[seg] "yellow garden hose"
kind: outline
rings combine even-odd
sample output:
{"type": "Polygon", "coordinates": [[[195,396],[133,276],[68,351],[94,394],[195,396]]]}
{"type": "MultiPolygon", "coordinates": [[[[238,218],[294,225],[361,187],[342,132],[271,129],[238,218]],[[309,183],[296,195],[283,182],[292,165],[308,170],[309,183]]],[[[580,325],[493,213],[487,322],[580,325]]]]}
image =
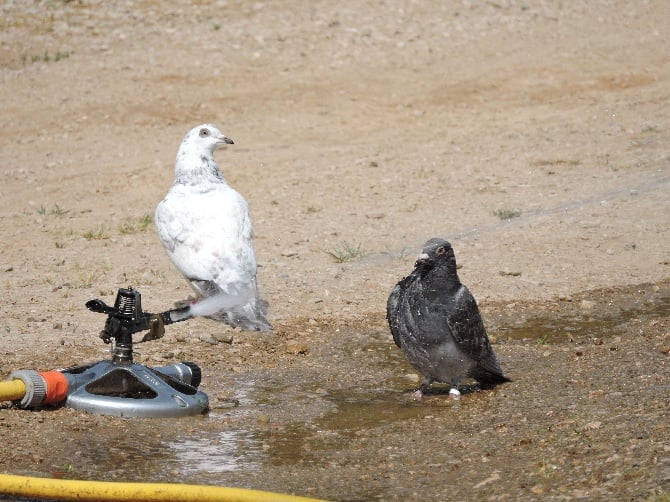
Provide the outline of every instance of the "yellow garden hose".
{"type": "Polygon", "coordinates": [[[22,380],[16,379],[12,380],[0,381],[0,402],[7,401],[14,401],[22,399],[26,393],[26,385],[22,380]]]}
{"type": "Polygon", "coordinates": [[[63,480],[48,478],[39,478],[0,474],[0,494],[55,500],[88,501],[94,502],[115,501],[141,502],[146,501],[158,502],[167,501],[196,502],[320,502],[316,499],[255,490],[213,486],[166,483],[136,483],[63,480]]]}

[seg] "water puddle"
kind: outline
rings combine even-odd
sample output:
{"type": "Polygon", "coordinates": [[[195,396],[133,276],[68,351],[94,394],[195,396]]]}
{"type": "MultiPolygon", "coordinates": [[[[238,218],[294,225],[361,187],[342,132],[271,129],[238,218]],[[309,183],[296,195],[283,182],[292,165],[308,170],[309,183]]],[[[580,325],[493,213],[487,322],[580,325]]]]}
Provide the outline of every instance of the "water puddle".
{"type": "Polygon", "coordinates": [[[231,431],[223,431],[211,437],[185,439],[176,441],[169,444],[172,454],[172,461],[176,463],[180,472],[189,475],[204,472],[211,474],[234,471],[241,469],[259,471],[261,466],[260,446],[249,431],[243,430],[235,430],[231,431]]]}
{"type": "MultiPolygon", "coordinates": [[[[404,437],[406,430],[423,430],[424,423],[440,423],[444,434],[461,434],[471,421],[481,416],[494,421],[499,403],[492,392],[470,392],[457,401],[443,394],[438,386],[429,398],[417,403],[408,394],[420,384],[387,331],[379,327],[373,330],[353,330],[335,335],[324,333],[322,338],[330,345],[322,356],[304,360],[304,364],[296,367],[260,368],[222,381],[220,390],[211,387],[204,390],[213,396],[234,390],[235,405],[212,409],[207,415],[181,419],[155,420],[142,419],[104,421],[110,428],[68,430],[62,457],[75,466],[72,477],[93,479],[152,480],[158,482],[191,482],[255,486],[258,480],[268,475],[289,476],[306,469],[322,472],[344,455],[363,461],[376,455],[387,439],[404,437]]],[[[499,327],[493,332],[497,337],[512,340],[539,340],[550,343],[563,343],[572,338],[629,335],[638,321],[670,316],[670,283],[657,286],[640,286],[620,296],[610,297],[607,291],[560,304],[561,309],[514,321],[518,324],[499,327]]],[[[534,410],[533,396],[543,400],[547,391],[527,388],[523,394],[534,410]]],[[[480,430],[488,430],[492,425],[483,423],[480,430]]],[[[532,370],[533,358],[524,362],[532,370]]],[[[517,372],[523,362],[515,360],[517,372]]]]}
{"type": "MultiPolygon", "coordinates": [[[[460,403],[446,395],[438,397],[431,403],[413,401],[408,393],[419,385],[419,381],[411,378],[412,371],[386,331],[347,334],[337,352],[363,369],[360,374],[332,376],[349,382],[338,389],[322,389],[322,381],[302,373],[269,376],[258,384],[245,390],[242,406],[229,414],[255,413],[256,426],[205,438],[184,440],[171,444],[174,460],[184,472],[229,472],[241,469],[259,471],[265,466],[322,466],[339,451],[344,451],[359,437],[401,430],[406,422],[425,418],[445,409],[458,413],[460,403]],[[273,411],[282,407],[286,410],[278,414],[284,419],[275,420],[273,411]]],[[[610,298],[605,291],[601,296],[572,302],[569,309],[528,318],[520,325],[498,329],[495,334],[513,340],[539,340],[545,343],[562,343],[574,338],[615,336],[631,329],[631,323],[670,315],[670,284],[658,286],[640,286],[631,294],[610,298]]],[[[475,391],[469,398],[469,406],[486,407],[485,392],[480,399],[475,391]]],[[[440,386],[436,386],[433,395],[441,394],[440,386]]]]}
{"type": "Polygon", "coordinates": [[[600,338],[620,335],[635,327],[633,323],[670,315],[670,287],[667,283],[660,285],[639,286],[634,296],[606,297],[590,300],[582,300],[575,305],[566,306],[564,310],[527,318],[520,325],[499,327],[491,334],[512,340],[534,340],[544,343],[558,343],[586,338],[600,338]]]}

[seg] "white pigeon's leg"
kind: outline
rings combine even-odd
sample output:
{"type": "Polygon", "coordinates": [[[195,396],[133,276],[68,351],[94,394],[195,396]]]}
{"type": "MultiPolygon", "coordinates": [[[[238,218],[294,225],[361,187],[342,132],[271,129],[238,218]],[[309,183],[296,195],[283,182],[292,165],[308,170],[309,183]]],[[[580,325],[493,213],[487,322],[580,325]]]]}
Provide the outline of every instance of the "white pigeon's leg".
{"type": "Polygon", "coordinates": [[[196,298],[190,295],[187,299],[174,302],[174,306],[177,308],[183,308],[192,306],[197,300],[196,298]]]}
{"type": "Polygon", "coordinates": [[[421,385],[412,395],[412,397],[416,400],[421,400],[424,394],[432,383],[433,379],[429,377],[426,377],[426,378],[421,385]]]}

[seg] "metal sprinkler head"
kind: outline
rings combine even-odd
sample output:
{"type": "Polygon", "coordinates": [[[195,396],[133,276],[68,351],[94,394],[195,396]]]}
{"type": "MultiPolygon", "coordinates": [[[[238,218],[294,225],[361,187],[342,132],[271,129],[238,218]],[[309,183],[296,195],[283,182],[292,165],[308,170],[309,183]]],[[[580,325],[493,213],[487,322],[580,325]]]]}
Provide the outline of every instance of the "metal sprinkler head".
{"type": "Polygon", "coordinates": [[[117,291],[114,307],[110,307],[101,300],[97,299],[91,300],[86,303],[86,307],[91,311],[108,314],[104,328],[100,333],[100,338],[107,344],[114,342],[112,350],[113,360],[116,364],[131,363],[133,359],[132,348],[133,344],[132,335],[142,331],[149,330],[142,338],[142,342],[159,339],[164,336],[165,330],[163,326],[191,318],[188,314],[188,307],[170,310],[159,314],[146,313],[142,311],[141,300],[141,294],[133,288],[122,288],[117,291]]]}
{"type": "Polygon", "coordinates": [[[131,417],[173,417],[200,414],[208,409],[208,397],[202,392],[197,390],[201,380],[201,370],[195,363],[185,362],[152,369],[133,362],[133,334],[148,330],[141,342],[159,339],[164,335],[166,325],[189,319],[188,307],[170,310],[156,314],[143,312],[140,292],[131,288],[118,290],[113,308],[98,299],[87,301],[86,306],[90,311],[107,314],[107,318],[100,336],[105,343],[112,343],[112,359],[88,365],[77,366],[61,370],[68,378],[69,390],[65,405],[93,413],[131,417]]]}

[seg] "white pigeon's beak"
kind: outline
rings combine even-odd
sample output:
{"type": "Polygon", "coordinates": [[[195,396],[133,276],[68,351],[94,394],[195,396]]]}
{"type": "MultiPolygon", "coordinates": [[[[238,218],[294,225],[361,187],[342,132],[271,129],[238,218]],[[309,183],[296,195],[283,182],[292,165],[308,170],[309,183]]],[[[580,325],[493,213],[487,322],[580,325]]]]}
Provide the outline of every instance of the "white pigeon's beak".
{"type": "Polygon", "coordinates": [[[234,141],[231,139],[225,136],[221,136],[217,139],[223,144],[234,144],[234,141]]]}

